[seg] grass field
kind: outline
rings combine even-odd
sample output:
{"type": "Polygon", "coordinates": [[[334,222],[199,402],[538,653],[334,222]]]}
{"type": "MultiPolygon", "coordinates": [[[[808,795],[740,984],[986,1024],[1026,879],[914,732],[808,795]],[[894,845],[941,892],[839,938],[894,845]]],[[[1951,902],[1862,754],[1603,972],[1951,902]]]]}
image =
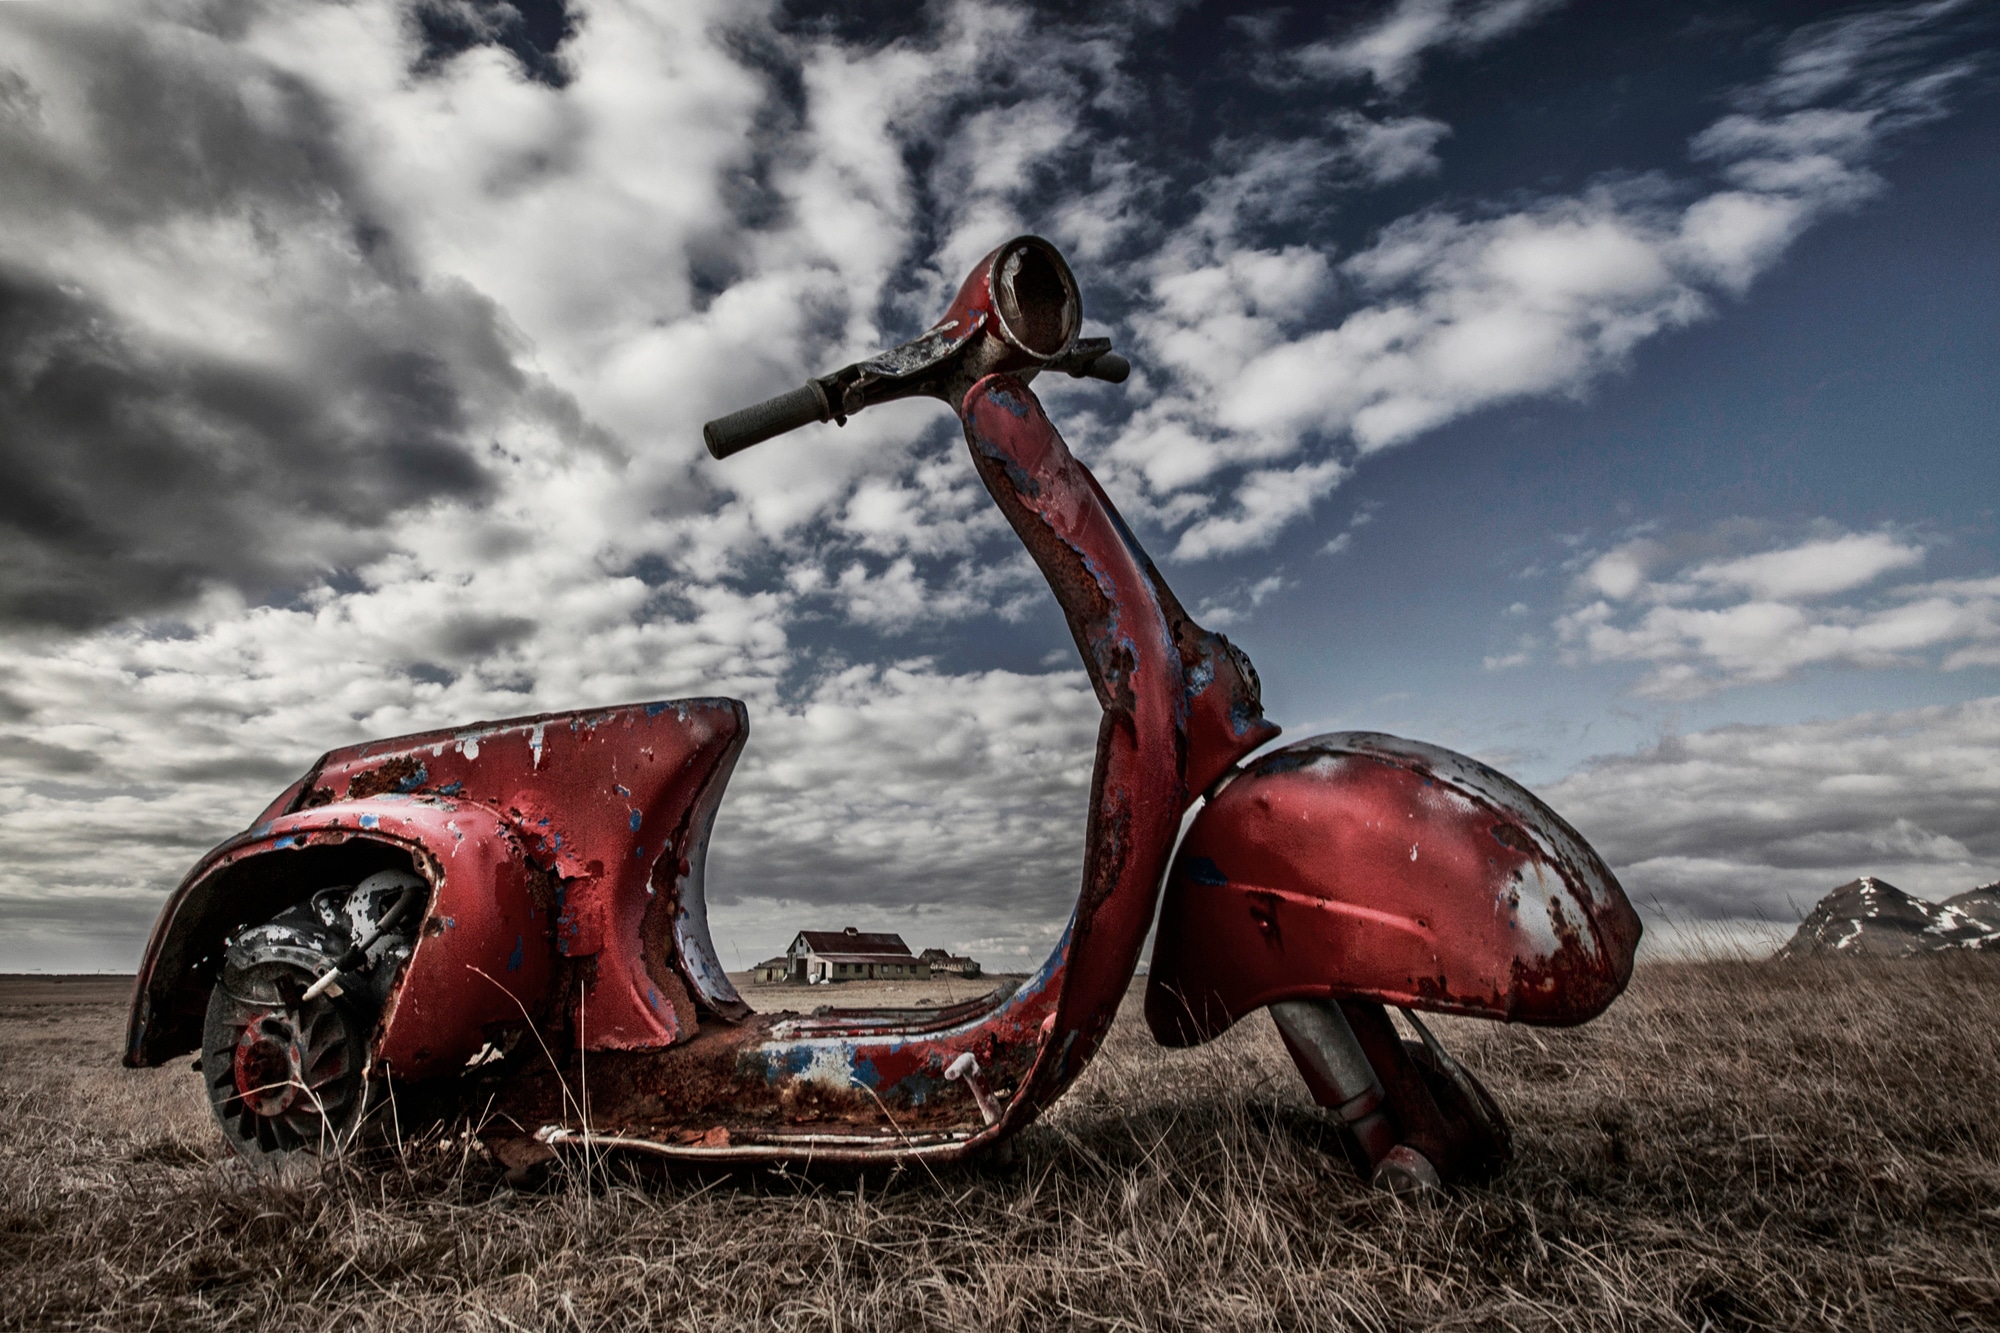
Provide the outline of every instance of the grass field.
{"type": "Polygon", "coordinates": [[[1161,1052],[1129,1011],[1098,1061],[1006,1166],[808,1179],[767,1174],[707,1178],[579,1169],[538,1195],[511,1192],[462,1140],[436,1135],[284,1185],[254,1182],[226,1162],[186,1060],[143,1073],[116,1067],[124,994],[116,984],[16,980],[0,983],[0,1325],[8,1328],[567,1329],[847,1329],[1960,1328],[2000,1326],[2000,958],[1648,965],[1604,1020],[1571,1033],[1442,1022],[1441,1034],[1487,1082],[1515,1122],[1517,1164],[1492,1185],[1417,1206],[1367,1191],[1352,1177],[1262,1016],[1198,1052],[1161,1052]]]}

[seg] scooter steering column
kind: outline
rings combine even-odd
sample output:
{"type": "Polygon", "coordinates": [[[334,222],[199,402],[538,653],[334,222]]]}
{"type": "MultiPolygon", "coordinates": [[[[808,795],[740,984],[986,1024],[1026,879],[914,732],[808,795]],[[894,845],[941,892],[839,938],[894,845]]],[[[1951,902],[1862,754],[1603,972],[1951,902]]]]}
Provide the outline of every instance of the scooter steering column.
{"type": "Polygon", "coordinates": [[[1386,1092],[1353,1029],[1336,1001],[1309,999],[1276,1002],[1268,1008],[1286,1046],[1318,1104],[1331,1110],[1342,1121],[1365,1160],[1372,1184],[1403,1195],[1440,1186],[1440,1175],[1426,1156],[1400,1141],[1398,1129],[1386,1112],[1386,1092]]]}

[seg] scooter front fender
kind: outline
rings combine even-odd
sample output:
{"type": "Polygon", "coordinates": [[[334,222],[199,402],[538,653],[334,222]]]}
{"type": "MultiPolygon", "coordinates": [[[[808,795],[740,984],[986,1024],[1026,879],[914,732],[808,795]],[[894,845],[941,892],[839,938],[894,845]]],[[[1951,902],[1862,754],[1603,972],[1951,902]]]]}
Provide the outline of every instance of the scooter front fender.
{"type": "Polygon", "coordinates": [[[1204,1042],[1257,1008],[1290,998],[1361,998],[1411,1008],[1546,1025],[1573,1025],[1595,1017],[1624,989],[1642,927],[1615,878],[1582,837],[1525,788],[1482,764],[1438,747],[1373,733],[1341,733],[1307,739],[1259,758],[1215,795],[1192,824],[1170,873],[1148,986],[1146,1014],[1154,1034],[1168,1046],[1204,1042]]]}

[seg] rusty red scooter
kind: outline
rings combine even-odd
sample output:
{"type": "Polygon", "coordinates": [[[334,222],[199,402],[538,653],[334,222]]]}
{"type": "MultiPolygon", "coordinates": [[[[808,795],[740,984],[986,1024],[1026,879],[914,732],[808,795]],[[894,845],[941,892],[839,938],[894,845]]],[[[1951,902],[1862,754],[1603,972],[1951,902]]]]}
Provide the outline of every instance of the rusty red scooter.
{"type": "Polygon", "coordinates": [[[718,963],[707,923],[703,859],[716,811],[748,730],[745,706],[728,698],[681,699],[477,724],[335,749],[193,869],[164,905],[137,978],[125,1063],[150,1067],[192,1050],[226,1141],[254,1162],[337,1148],[364,1133],[394,1096],[483,1112],[478,1132],[517,1171],[577,1146],[692,1161],[837,1162],[967,1158],[1012,1137],[1064,1093],[1103,1042],[1158,920],[1144,1015],[1162,1044],[1194,1045],[1267,1008],[1313,1097],[1334,1114],[1356,1166],[1379,1185],[1406,1191],[1492,1172],[1510,1152],[1506,1119],[1477,1079],[1438,1044],[1419,1012],[1568,1026],[1598,1015],[1627,984],[1641,925],[1614,877],[1583,839],[1528,791],[1473,759],[1371,732],[1323,735],[1248,758],[1276,737],[1245,654],[1189,617],[1089,471],[1070,454],[1029,385],[1041,373],[1122,381],[1129,368],[1104,339],[1083,339],[1077,281],[1049,242],[1022,236],[981,259],[942,319],[917,339],[706,426],[708,450],[719,459],[788,431],[914,395],[942,399],[961,418],[973,467],[1056,594],[1101,707],[1082,882],[1069,924],[1049,958],[1027,979],[949,1008],[753,1013],[718,963]],[[1204,802],[1175,853],[1184,814],[1204,802]]]}

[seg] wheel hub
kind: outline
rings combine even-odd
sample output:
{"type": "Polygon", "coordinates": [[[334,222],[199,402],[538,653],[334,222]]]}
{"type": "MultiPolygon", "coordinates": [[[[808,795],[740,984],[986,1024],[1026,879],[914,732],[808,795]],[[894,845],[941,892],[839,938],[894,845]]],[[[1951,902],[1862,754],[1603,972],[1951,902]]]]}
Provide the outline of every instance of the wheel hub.
{"type": "Polygon", "coordinates": [[[253,1016],[240,1034],[235,1049],[233,1072],[236,1089],[245,1106],[260,1117],[278,1117],[288,1110],[304,1089],[302,1077],[305,1056],[291,1015],[266,1013],[253,1016]]]}
{"type": "Polygon", "coordinates": [[[238,977],[238,982],[265,994],[241,997],[220,984],[211,999],[203,1063],[211,1104],[227,1138],[238,1151],[257,1159],[297,1151],[324,1151],[347,1140],[366,1107],[364,1027],[336,1001],[324,995],[299,1004],[294,998],[310,981],[310,973],[238,977]]]}

